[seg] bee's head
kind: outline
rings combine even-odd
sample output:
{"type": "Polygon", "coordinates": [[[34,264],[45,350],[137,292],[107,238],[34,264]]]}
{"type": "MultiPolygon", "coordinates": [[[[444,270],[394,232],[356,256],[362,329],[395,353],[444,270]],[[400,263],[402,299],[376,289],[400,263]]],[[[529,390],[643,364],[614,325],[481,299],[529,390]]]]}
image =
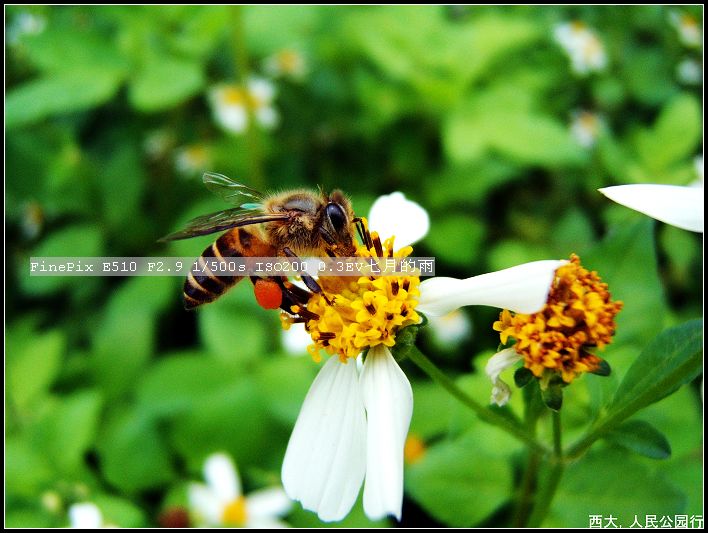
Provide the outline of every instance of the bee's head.
{"type": "Polygon", "coordinates": [[[354,243],[353,220],[354,216],[350,201],[340,190],[334,190],[327,198],[327,202],[323,210],[322,222],[320,232],[325,242],[331,246],[336,246],[338,252],[353,253],[354,247],[354,243]]]}

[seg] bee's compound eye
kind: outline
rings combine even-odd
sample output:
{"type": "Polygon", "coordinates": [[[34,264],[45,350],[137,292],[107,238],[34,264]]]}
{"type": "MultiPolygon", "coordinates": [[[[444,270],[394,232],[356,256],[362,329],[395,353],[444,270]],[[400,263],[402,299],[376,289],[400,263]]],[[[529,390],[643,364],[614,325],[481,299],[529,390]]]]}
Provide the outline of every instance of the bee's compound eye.
{"type": "Polygon", "coordinates": [[[334,229],[339,232],[345,227],[347,219],[346,214],[341,206],[335,203],[329,203],[326,208],[326,213],[334,229]]]}

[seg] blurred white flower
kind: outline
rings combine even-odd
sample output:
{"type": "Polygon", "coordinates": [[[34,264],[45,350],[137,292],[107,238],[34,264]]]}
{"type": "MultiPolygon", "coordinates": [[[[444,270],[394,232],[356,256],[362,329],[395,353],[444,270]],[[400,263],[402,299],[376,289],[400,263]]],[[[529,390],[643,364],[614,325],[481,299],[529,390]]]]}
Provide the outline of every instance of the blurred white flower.
{"type": "Polygon", "coordinates": [[[182,175],[188,177],[197,174],[201,176],[204,171],[212,166],[211,150],[206,145],[199,143],[189,145],[181,147],[175,150],[174,163],[176,171],[182,175]]]}
{"type": "Polygon", "coordinates": [[[429,230],[430,224],[429,217],[426,210],[414,201],[408,200],[402,192],[395,192],[388,195],[380,196],[371,207],[368,219],[369,227],[376,231],[382,236],[395,235],[396,239],[396,245],[400,248],[407,246],[420,240],[426,235],[429,230]]]}
{"type": "Polygon", "coordinates": [[[701,85],[703,78],[702,66],[700,62],[694,59],[686,58],[680,61],[676,67],[676,74],[678,81],[686,85],[701,85]]]}
{"type": "Polygon", "coordinates": [[[25,11],[16,14],[6,29],[6,42],[10,45],[17,45],[22,37],[28,35],[36,35],[41,33],[46,29],[47,23],[46,18],[41,15],[25,11]]]}
{"type": "Polygon", "coordinates": [[[596,34],[581,21],[572,21],[554,26],[554,37],[567,54],[571,61],[572,70],[579,75],[585,75],[591,72],[603,70],[607,65],[607,57],[604,46],[596,34]]]}
{"type": "Polygon", "coordinates": [[[168,129],[164,128],[162,129],[157,129],[150,132],[144,138],[142,146],[145,153],[151,160],[158,160],[166,156],[173,147],[175,143],[174,135],[168,129]]]}
{"type": "Polygon", "coordinates": [[[628,185],[613,186],[599,189],[600,192],[613,201],[671,225],[694,232],[703,232],[704,205],[703,194],[703,186],[683,186],[652,184],[632,184],[628,185]]]}
{"type": "Polygon", "coordinates": [[[669,14],[669,21],[677,31],[681,43],[687,47],[700,47],[702,44],[702,32],[697,19],[687,13],[675,10],[672,10],[669,14]]]}
{"type": "Polygon", "coordinates": [[[88,502],[72,504],[68,511],[70,524],[70,528],[88,529],[111,528],[117,527],[116,525],[104,522],[103,516],[100,510],[94,503],[88,502]]]}
{"type": "Polygon", "coordinates": [[[207,484],[193,483],[188,486],[189,506],[195,522],[198,526],[211,527],[282,528],[289,526],[278,518],[288,513],[292,505],[282,488],[274,487],[255,491],[243,497],[240,478],[232,459],[226,453],[214,453],[207,458],[204,465],[204,476],[207,484]]]}
{"type": "Polygon", "coordinates": [[[248,126],[249,115],[253,116],[256,123],[267,129],[271,129],[278,125],[279,116],[272,104],[275,96],[275,89],[272,83],[264,79],[258,78],[250,78],[247,83],[245,88],[235,84],[220,84],[212,88],[209,92],[208,97],[215,120],[221,127],[227,131],[238,134],[245,132],[248,126]]]}
{"type": "Polygon", "coordinates": [[[579,144],[585,148],[590,148],[595,145],[601,129],[602,121],[598,114],[583,110],[573,112],[572,116],[570,129],[572,135],[579,144]]]}
{"type": "Polygon", "coordinates": [[[472,326],[468,317],[459,308],[446,315],[438,317],[432,315],[428,317],[430,329],[437,343],[443,346],[455,346],[468,338],[472,331],[472,326]]]}
{"type": "Polygon", "coordinates": [[[304,57],[299,51],[289,48],[285,48],[265,58],[263,65],[265,73],[275,78],[283,77],[291,79],[295,81],[302,81],[307,75],[308,71],[308,67],[304,57]]]}

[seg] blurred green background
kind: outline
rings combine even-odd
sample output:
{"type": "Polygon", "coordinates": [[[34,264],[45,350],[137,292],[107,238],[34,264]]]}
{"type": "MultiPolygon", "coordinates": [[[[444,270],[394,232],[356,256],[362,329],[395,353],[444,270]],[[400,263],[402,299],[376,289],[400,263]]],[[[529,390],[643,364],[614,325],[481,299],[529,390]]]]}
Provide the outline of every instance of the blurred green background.
{"type": "MultiPolygon", "coordinates": [[[[308,357],[290,357],[282,344],[278,314],[259,309],[246,282],[196,313],[182,310],[180,278],[29,277],[30,256],[198,256],[214,236],[165,244],[155,242],[191,217],[227,207],[202,187],[202,171],[220,172],[264,191],[304,186],[342,189],[351,195],[356,213],[365,216],[376,196],[399,190],[429,210],[432,229],[414,253],[437,258],[437,275],[467,277],[537,259],[566,258],[574,251],[607,281],[614,296],[625,302],[615,343],[603,353],[615,372],[609,379],[587,374],[567,389],[563,417],[570,436],[584,428],[644,345],[663,328],[702,315],[702,236],[657,223],[607,200],[595,190],[606,185],[643,182],[687,185],[697,179],[702,143],[702,28],[692,41],[690,20],[702,22],[702,7],[629,7],[48,7],[6,6],[6,300],[6,526],[66,526],[66,508],[75,501],[97,502],[107,520],[122,526],[158,525],[167,508],[186,506],[185,483],[201,480],[201,463],[210,452],[225,450],[235,458],[248,490],[278,483],[280,463],[301,402],[318,368],[308,357]],[[211,87],[246,80],[250,75],[272,80],[277,121],[239,133],[225,130],[215,119],[211,87]],[[576,72],[565,49],[553,38],[555,27],[581,20],[598,39],[607,64],[589,73],[576,72]],[[295,56],[301,68],[275,60],[295,56]]],[[[515,441],[471,416],[411,365],[403,366],[413,385],[416,404],[411,433],[426,441],[426,455],[407,470],[403,525],[507,526],[523,448],[515,441]]],[[[545,525],[587,527],[589,514],[638,515],[702,514],[701,401],[697,387],[686,387],[639,415],[666,434],[674,453],[663,461],[632,455],[616,443],[601,442],[566,474],[545,525]]],[[[464,309],[472,333],[455,341],[422,336],[420,347],[485,404],[492,386],[480,371],[499,342],[491,328],[497,309],[464,309]]],[[[298,507],[285,519],[294,526],[319,525],[317,518],[298,507]]],[[[342,526],[394,525],[396,521],[370,524],[358,504],[342,526]]],[[[511,408],[520,409],[521,394],[517,390],[511,408]]]]}

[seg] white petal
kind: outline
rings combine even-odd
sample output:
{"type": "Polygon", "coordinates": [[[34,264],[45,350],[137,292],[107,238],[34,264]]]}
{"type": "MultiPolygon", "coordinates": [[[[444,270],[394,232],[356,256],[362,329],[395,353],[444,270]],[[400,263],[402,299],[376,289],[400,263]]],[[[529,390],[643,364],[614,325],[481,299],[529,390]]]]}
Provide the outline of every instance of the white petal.
{"type": "Polygon", "coordinates": [[[201,525],[218,525],[222,523],[223,513],[225,504],[210,488],[203,484],[195,483],[190,483],[187,490],[188,501],[190,510],[195,516],[197,522],[201,525]]]}
{"type": "Polygon", "coordinates": [[[378,232],[382,240],[395,236],[395,245],[398,249],[421,240],[427,233],[430,226],[429,217],[425,209],[415,202],[406,199],[403,193],[395,192],[388,195],[380,196],[371,207],[368,220],[370,230],[378,232]]]}
{"type": "Polygon", "coordinates": [[[68,512],[71,528],[90,529],[97,529],[102,527],[103,518],[100,510],[95,504],[88,502],[71,505],[68,512]]]}
{"type": "Polygon", "coordinates": [[[205,462],[204,469],[204,476],[210,489],[222,501],[228,503],[240,497],[242,493],[241,483],[238,473],[234,464],[230,457],[224,453],[216,453],[209,456],[205,462]]]}
{"type": "Polygon", "coordinates": [[[692,187],[652,184],[637,184],[616,186],[599,189],[601,193],[616,202],[661,221],[690,231],[703,232],[703,190],[692,187]]]}
{"type": "Polygon", "coordinates": [[[282,343],[287,353],[294,356],[298,356],[307,354],[307,346],[313,343],[312,339],[308,332],[304,329],[304,325],[300,324],[292,324],[288,330],[282,330],[281,337],[282,343]]]}
{"type": "Polygon", "coordinates": [[[442,316],[460,307],[468,305],[487,305],[526,314],[539,311],[546,303],[547,297],[555,272],[565,261],[546,260],[527,263],[506,269],[461,280],[452,278],[437,277],[424,280],[420,286],[420,296],[417,311],[434,316],[442,316]]]}
{"type": "Polygon", "coordinates": [[[507,403],[511,392],[507,384],[499,377],[502,372],[516,363],[522,358],[513,347],[500,351],[489,359],[485,368],[485,372],[493,384],[491,402],[501,406],[507,403]]]}
{"type": "Polygon", "coordinates": [[[313,383],[306,397],[288,445],[282,468],[282,478],[285,491],[292,499],[300,501],[305,509],[315,511],[323,521],[341,520],[350,511],[356,500],[365,474],[366,464],[366,418],[359,387],[356,365],[353,360],[344,365],[334,355],[326,362],[313,383]]]}
{"type": "Polygon", "coordinates": [[[281,487],[272,487],[252,492],[246,497],[246,515],[249,521],[264,518],[269,518],[286,515],[292,507],[292,502],[281,487]]]}
{"type": "Polygon", "coordinates": [[[362,394],[367,413],[367,463],[363,502],[366,515],[373,520],[377,520],[392,514],[400,521],[403,496],[403,453],[413,409],[413,398],[411,385],[386,346],[380,345],[371,349],[367,355],[361,377],[362,394]]]}

